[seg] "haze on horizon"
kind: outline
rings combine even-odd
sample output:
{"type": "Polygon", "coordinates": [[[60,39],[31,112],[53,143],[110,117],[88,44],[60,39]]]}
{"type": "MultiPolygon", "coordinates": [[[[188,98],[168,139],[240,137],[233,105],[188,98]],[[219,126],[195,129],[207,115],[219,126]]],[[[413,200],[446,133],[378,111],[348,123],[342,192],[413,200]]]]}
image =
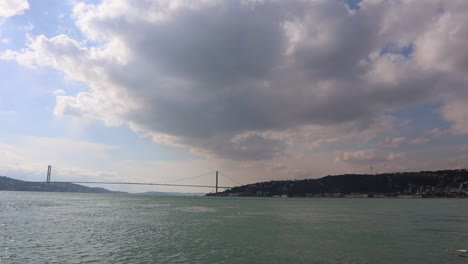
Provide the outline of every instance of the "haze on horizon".
{"type": "MultiPolygon", "coordinates": [[[[270,0],[172,0],[142,1],[120,0],[80,1],[0,0],[0,174],[23,180],[44,180],[48,164],[77,173],[73,176],[54,169],[53,180],[79,180],[157,182],[172,180],[219,170],[242,183],[284,179],[315,178],[331,174],[468,168],[468,0],[294,0],[290,1],[270,0]]],[[[199,192],[204,190],[184,188],[124,187],[118,190],[199,192]]],[[[213,178],[200,178],[190,183],[213,184],[213,178]]]]}

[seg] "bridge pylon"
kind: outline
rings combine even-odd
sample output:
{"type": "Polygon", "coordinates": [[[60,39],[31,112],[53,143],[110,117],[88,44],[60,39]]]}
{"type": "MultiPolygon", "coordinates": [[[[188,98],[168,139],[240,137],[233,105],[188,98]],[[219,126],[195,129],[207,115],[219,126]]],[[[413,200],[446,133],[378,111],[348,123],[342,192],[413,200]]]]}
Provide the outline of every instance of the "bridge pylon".
{"type": "Polygon", "coordinates": [[[46,182],[49,183],[50,183],[51,171],[52,168],[51,165],[48,165],[48,168],[46,182]]]}
{"type": "Polygon", "coordinates": [[[215,187],[216,185],[215,192],[216,193],[218,193],[218,171],[216,171],[216,183],[215,187]]]}

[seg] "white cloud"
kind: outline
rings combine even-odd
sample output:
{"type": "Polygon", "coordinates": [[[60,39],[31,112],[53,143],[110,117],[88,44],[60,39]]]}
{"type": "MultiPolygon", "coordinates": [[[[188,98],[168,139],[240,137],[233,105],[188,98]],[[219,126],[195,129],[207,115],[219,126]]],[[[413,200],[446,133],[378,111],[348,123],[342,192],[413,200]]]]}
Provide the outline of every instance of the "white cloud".
{"type": "Polygon", "coordinates": [[[6,164],[10,163],[14,163],[21,159],[21,155],[22,156],[18,150],[18,149],[13,146],[5,144],[1,144],[0,142],[0,156],[2,161],[6,164]]]}
{"type": "MultiPolygon", "coordinates": [[[[141,182],[163,182],[203,174],[217,169],[226,173],[231,177],[243,183],[253,182],[251,171],[259,171],[258,166],[249,171],[242,168],[239,163],[220,160],[209,161],[205,159],[198,159],[183,161],[161,161],[143,162],[135,160],[117,160],[111,157],[110,152],[116,151],[118,147],[110,145],[96,143],[80,140],[44,137],[2,136],[2,139],[11,143],[0,143],[0,175],[22,180],[39,181],[44,181],[48,164],[52,166],[52,181],[102,181],[141,182]]],[[[140,186],[135,187],[122,185],[117,186],[107,185],[101,187],[110,188],[114,190],[135,191],[141,192],[150,190],[202,192],[211,190],[196,188],[140,186]]],[[[213,186],[215,179],[214,174],[195,179],[188,183],[213,186]]],[[[235,183],[220,175],[220,186],[233,186],[235,183]]]]}
{"type": "Polygon", "coordinates": [[[446,129],[436,128],[432,128],[432,129],[425,131],[424,134],[429,136],[436,137],[440,137],[448,133],[449,131],[446,129]]]}
{"type": "Polygon", "coordinates": [[[446,120],[450,121],[453,125],[451,129],[452,132],[458,134],[468,134],[468,106],[467,101],[468,97],[466,98],[453,100],[443,106],[441,110],[442,115],[446,120]]]}
{"type": "MultiPolygon", "coordinates": [[[[15,177],[28,174],[28,178],[21,179],[29,179],[42,180],[41,175],[45,175],[44,173],[30,174],[34,171],[40,171],[44,172],[49,164],[64,168],[79,168],[74,170],[75,172],[93,177],[94,176],[102,176],[100,173],[106,170],[101,166],[110,162],[109,152],[117,149],[118,147],[114,146],[84,141],[60,138],[25,136],[6,136],[2,138],[10,143],[0,142],[0,158],[3,162],[0,166],[0,174],[15,177]]],[[[57,171],[56,176],[65,175],[57,171]]],[[[74,175],[67,174],[68,178],[74,175]]]]}
{"type": "Polygon", "coordinates": [[[388,153],[380,150],[374,149],[364,149],[366,150],[349,151],[345,151],[341,153],[337,156],[337,160],[339,161],[351,163],[370,163],[374,162],[376,163],[380,162],[393,161],[401,159],[405,157],[405,153],[398,153],[390,152],[388,153]]]}
{"type": "Polygon", "coordinates": [[[406,142],[408,140],[404,137],[398,137],[394,138],[386,137],[383,142],[380,143],[384,146],[391,147],[398,147],[402,144],[406,142]]]}
{"type": "Polygon", "coordinates": [[[2,18],[6,18],[21,14],[26,10],[29,9],[29,4],[27,0],[4,0],[0,1],[0,19],[2,18]]]}
{"type": "Polygon", "coordinates": [[[17,147],[25,148],[31,151],[26,155],[33,160],[39,160],[46,163],[54,161],[61,163],[73,164],[75,162],[87,162],[91,164],[95,164],[108,158],[107,152],[118,148],[119,147],[104,144],[61,138],[42,137],[32,136],[22,136],[15,139],[18,141],[17,147]]]}
{"type": "Polygon", "coordinates": [[[62,89],[57,89],[52,91],[51,90],[51,94],[55,95],[56,96],[62,96],[66,95],[66,92],[62,89]]]}
{"type": "Polygon", "coordinates": [[[310,143],[311,148],[319,148],[334,147],[338,144],[342,142],[342,139],[337,137],[332,137],[334,138],[323,138],[315,140],[314,141],[310,143]]]}
{"type": "MultiPolygon", "coordinates": [[[[186,147],[204,155],[239,160],[258,160],[273,159],[293,146],[298,148],[306,141],[318,146],[331,140],[342,141],[346,133],[326,134],[322,132],[352,126],[354,139],[361,138],[366,141],[385,130],[379,129],[381,120],[389,117],[391,111],[422,102],[440,100],[440,95],[456,93],[466,87],[466,48],[468,43],[466,10],[468,4],[465,0],[393,1],[362,1],[360,10],[350,11],[342,2],[324,0],[312,1],[220,1],[216,0],[139,2],[121,0],[93,4],[77,3],[73,12],[76,24],[86,38],[81,42],[63,34],[50,38],[42,35],[31,38],[24,50],[3,52],[0,56],[30,67],[51,67],[64,72],[68,78],[87,83],[90,89],[75,96],[57,95],[55,114],[102,120],[109,125],[126,124],[137,132],[151,136],[156,142],[186,147]],[[318,127],[322,134],[300,135],[305,127],[318,127]],[[92,41],[95,45],[87,46],[87,41],[92,41]]],[[[442,117],[454,123],[454,132],[465,133],[465,108],[448,97],[443,100],[442,117]]],[[[406,139],[398,138],[389,143],[394,146],[402,144],[406,139]]],[[[365,158],[372,152],[357,154],[365,158]]]]}
{"type": "Polygon", "coordinates": [[[432,140],[426,137],[418,137],[420,138],[416,138],[409,141],[410,144],[425,144],[431,141],[432,140]]]}
{"type": "MultiPolygon", "coordinates": [[[[29,32],[33,30],[35,27],[35,25],[31,23],[29,23],[20,27],[23,31],[28,32],[29,32]]],[[[28,34],[30,33],[26,33],[28,34]]]]}

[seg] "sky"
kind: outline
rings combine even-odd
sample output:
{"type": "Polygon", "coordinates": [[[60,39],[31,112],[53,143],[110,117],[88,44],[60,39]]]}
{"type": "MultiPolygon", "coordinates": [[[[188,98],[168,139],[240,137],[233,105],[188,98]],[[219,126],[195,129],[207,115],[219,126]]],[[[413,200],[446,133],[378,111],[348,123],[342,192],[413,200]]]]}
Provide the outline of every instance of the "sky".
{"type": "MultiPolygon", "coordinates": [[[[80,1],[0,0],[0,174],[22,180],[45,181],[47,165],[52,165],[52,181],[73,181],[176,182],[182,184],[214,184],[214,174],[183,181],[178,180],[220,170],[220,185],[231,186],[262,181],[312,178],[345,173],[374,173],[467,168],[468,162],[468,0],[290,0],[189,0],[126,0],[80,1]]],[[[110,189],[134,192],[146,191],[211,192],[211,188],[106,186],[110,189]]]]}

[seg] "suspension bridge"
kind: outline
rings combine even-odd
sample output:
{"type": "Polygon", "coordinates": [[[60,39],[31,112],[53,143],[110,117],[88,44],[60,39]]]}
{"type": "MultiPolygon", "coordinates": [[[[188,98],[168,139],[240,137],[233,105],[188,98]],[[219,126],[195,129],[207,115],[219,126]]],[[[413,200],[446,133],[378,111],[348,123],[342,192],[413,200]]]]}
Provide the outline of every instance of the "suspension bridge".
{"type": "MultiPolygon", "coordinates": [[[[225,177],[239,185],[244,185],[231,178],[225,174],[219,171],[215,171],[199,175],[162,182],[151,183],[145,182],[130,182],[108,181],[51,181],[52,171],[52,166],[48,164],[47,175],[45,183],[49,184],[52,183],[63,183],[86,184],[97,184],[120,185],[134,185],[163,186],[186,187],[214,188],[216,193],[218,193],[218,189],[229,189],[235,186],[219,186],[219,175],[221,174],[225,177]],[[214,173],[215,177],[215,185],[184,184],[177,184],[173,182],[178,182],[197,178],[209,175],[214,173]]],[[[84,175],[79,174],[69,171],[55,167],[53,167],[57,170],[77,175],[83,177],[84,175]]]]}

